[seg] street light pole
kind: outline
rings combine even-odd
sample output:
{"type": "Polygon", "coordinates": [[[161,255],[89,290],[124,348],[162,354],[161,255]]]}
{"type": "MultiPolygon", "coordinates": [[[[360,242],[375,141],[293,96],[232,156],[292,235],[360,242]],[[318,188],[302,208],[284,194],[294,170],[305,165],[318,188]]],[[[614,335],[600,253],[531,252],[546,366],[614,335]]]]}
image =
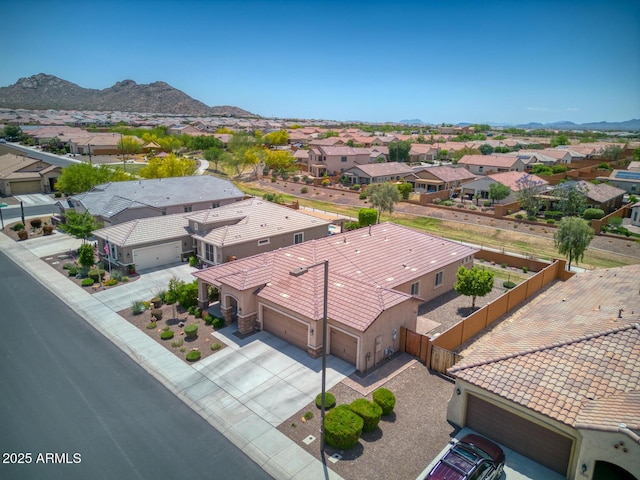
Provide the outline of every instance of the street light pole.
{"type": "Polygon", "coordinates": [[[299,267],[289,272],[293,276],[298,277],[308,272],[311,268],[324,265],[323,306],[322,331],[322,351],[321,406],[321,452],[324,453],[325,449],[325,423],[326,401],[326,368],[327,346],[327,331],[328,309],[328,283],[329,259],[306,267],[299,267]]]}

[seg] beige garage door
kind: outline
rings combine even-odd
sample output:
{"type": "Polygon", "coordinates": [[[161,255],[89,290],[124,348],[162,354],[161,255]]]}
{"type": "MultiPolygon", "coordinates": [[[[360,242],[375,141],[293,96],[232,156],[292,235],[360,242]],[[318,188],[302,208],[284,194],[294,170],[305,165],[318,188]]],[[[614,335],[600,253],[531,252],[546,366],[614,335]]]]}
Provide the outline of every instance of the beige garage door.
{"type": "Polygon", "coordinates": [[[170,243],[135,249],[132,251],[133,261],[137,270],[141,270],[160,267],[181,261],[181,241],[170,243]]]}
{"type": "Polygon", "coordinates": [[[335,329],[330,329],[330,353],[335,356],[342,359],[351,364],[356,364],[357,356],[357,338],[335,329]]]}
{"type": "Polygon", "coordinates": [[[268,332],[278,337],[283,339],[292,344],[305,350],[307,349],[308,329],[307,325],[284,315],[270,308],[263,307],[263,329],[268,332]]]}
{"type": "Polygon", "coordinates": [[[41,182],[37,180],[35,181],[15,182],[11,182],[11,194],[14,195],[26,194],[33,193],[37,193],[41,192],[41,182]]]}
{"type": "Polygon", "coordinates": [[[468,395],[466,419],[466,426],[523,455],[559,473],[566,475],[570,458],[573,443],[571,439],[479,398],[473,395],[468,395]]]}

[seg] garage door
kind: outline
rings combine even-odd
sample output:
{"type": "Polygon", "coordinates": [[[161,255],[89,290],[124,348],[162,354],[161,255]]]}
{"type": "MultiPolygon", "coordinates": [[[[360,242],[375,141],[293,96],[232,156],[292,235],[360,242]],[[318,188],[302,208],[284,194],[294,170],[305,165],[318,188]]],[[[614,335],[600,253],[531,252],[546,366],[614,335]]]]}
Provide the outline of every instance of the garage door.
{"type": "Polygon", "coordinates": [[[181,261],[181,241],[154,246],[135,249],[133,251],[133,262],[136,266],[136,270],[141,270],[159,267],[181,261]]]}
{"type": "Polygon", "coordinates": [[[469,394],[468,399],[465,425],[470,428],[519,453],[559,473],[566,475],[570,458],[573,441],[569,438],[564,436],[479,398],[469,394]]]}
{"type": "Polygon", "coordinates": [[[38,193],[42,191],[40,180],[35,181],[17,182],[11,182],[11,194],[16,195],[34,193],[38,193]]]}
{"type": "Polygon", "coordinates": [[[307,349],[308,332],[308,328],[306,324],[299,322],[272,309],[265,307],[263,310],[263,329],[268,332],[278,337],[283,339],[292,344],[305,350],[307,349]]]}
{"type": "Polygon", "coordinates": [[[357,357],[357,338],[335,329],[330,329],[330,353],[343,360],[355,366],[357,357]]]}

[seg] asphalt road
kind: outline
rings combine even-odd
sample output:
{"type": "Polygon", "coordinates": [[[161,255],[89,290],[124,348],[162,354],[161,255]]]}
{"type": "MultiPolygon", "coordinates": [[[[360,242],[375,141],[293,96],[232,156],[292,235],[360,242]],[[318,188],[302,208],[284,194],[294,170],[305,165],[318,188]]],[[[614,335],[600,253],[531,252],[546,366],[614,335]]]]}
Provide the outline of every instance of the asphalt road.
{"type": "Polygon", "coordinates": [[[54,296],[0,252],[0,378],[2,383],[0,389],[0,479],[44,479],[167,479],[208,478],[259,479],[271,478],[229,441],[54,296]]]}

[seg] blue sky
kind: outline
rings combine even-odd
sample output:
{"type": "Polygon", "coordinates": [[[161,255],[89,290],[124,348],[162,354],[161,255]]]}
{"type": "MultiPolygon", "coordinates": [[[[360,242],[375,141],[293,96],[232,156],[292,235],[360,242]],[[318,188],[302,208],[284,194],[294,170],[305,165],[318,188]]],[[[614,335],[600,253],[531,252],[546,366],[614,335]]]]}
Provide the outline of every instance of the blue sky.
{"type": "Polygon", "coordinates": [[[486,122],[500,123],[621,121],[640,117],[640,2],[629,0],[566,0],[478,1],[448,0],[398,1],[228,1],[204,0],[162,1],[38,1],[4,3],[4,23],[0,33],[0,87],[37,73],[52,74],[86,88],[107,88],[125,78],[141,83],[164,81],[208,105],[232,105],[266,117],[350,120],[378,122],[418,119],[431,123],[486,122]]]}

